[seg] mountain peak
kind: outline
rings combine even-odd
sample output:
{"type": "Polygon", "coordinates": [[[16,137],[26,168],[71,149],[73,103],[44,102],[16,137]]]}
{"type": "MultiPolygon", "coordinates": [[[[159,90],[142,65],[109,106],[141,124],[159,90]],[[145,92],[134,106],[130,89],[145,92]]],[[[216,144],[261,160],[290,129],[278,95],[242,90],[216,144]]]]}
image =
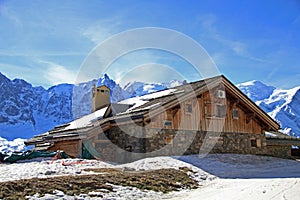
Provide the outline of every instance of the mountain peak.
{"type": "Polygon", "coordinates": [[[5,75],[0,72],[0,83],[7,82],[11,81],[10,80],[10,79],[5,76],[5,75]]]}
{"type": "Polygon", "coordinates": [[[103,85],[105,85],[110,88],[112,87],[113,88],[116,84],[114,80],[110,79],[110,77],[105,73],[102,77],[98,79],[98,81],[96,85],[97,87],[103,85]]]}
{"type": "Polygon", "coordinates": [[[251,81],[246,82],[238,84],[237,83],[237,87],[252,87],[250,86],[257,87],[271,87],[262,82],[257,80],[253,80],[251,81]]]}
{"type": "Polygon", "coordinates": [[[102,79],[110,79],[110,78],[106,72],[102,77],[102,79]]]}
{"type": "Polygon", "coordinates": [[[269,86],[260,81],[254,80],[238,84],[237,87],[244,93],[254,101],[259,101],[270,97],[270,96],[273,92],[275,89],[275,87],[271,86],[269,86]]]}

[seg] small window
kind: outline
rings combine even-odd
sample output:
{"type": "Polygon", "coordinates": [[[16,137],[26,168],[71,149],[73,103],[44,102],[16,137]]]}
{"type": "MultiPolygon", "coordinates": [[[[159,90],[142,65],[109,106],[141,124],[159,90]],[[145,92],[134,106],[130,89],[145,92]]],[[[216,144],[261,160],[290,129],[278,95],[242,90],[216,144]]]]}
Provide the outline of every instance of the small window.
{"type": "Polygon", "coordinates": [[[205,116],[209,118],[211,117],[215,117],[220,118],[226,117],[226,105],[222,104],[215,104],[209,103],[205,103],[204,112],[205,112],[205,116]]]}
{"type": "Polygon", "coordinates": [[[215,105],[217,106],[217,110],[216,117],[226,117],[226,105],[215,105]]]}
{"type": "Polygon", "coordinates": [[[233,109],[233,114],[232,112],[233,116],[233,119],[238,119],[239,118],[239,114],[238,109],[233,109]]]}
{"type": "Polygon", "coordinates": [[[172,121],[166,120],[163,121],[163,126],[166,127],[172,127],[172,121]]]}
{"type": "Polygon", "coordinates": [[[257,147],[257,140],[256,139],[252,139],[250,140],[251,144],[251,147],[257,147]]]}
{"type": "Polygon", "coordinates": [[[185,113],[189,113],[188,114],[192,113],[192,105],[190,104],[186,104],[185,107],[185,113]]]}
{"type": "Polygon", "coordinates": [[[101,93],[104,93],[104,90],[101,90],[101,93]]]}
{"type": "Polygon", "coordinates": [[[166,135],[165,138],[165,144],[173,144],[174,136],[175,135],[166,135]]]}
{"type": "Polygon", "coordinates": [[[222,99],[226,98],[226,94],[224,90],[218,90],[217,92],[217,96],[218,98],[222,98],[222,99]]]}

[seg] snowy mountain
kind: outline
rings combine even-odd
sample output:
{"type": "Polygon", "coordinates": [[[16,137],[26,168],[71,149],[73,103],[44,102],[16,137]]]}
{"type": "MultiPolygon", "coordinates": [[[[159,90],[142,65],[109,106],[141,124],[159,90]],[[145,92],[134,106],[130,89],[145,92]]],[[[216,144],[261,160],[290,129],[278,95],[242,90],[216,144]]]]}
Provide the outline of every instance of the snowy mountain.
{"type": "MultiPolygon", "coordinates": [[[[54,86],[48,89],[41,87],[34,87],[29,83],[20,79],[11,80],[0,73],[0,136],[9,140],[20,138],[29,138],[33,136],[47,131],[58,125],[66,123],[91,112],[91,89],[93,85],[106,85],[112,90],[111,101],[115,102],[132,97],[139,96],[160,90],[181,85],[181,81],[173,81],[166,83],[153,83],[133,82],[129,83],[123,88],[105,74],[104,76],[99,79],[76,85],[68,84],[62,84],[54,86]]],[[[289,90],[281,90],[258,81],[251,81],[237,85],[240,89],[272,117],[279,121],[285,133],[300,136],[300,86],[289,90]]],[[[0,147],[9,143],[1,142],[0,147]]],[[[6,145],[6,149],[13,145],[6,145]]]]}
{"type": "Polygon", "coordinates": [[[20,79],[11,80],[0,73],[0,136],[10,140],[20,137],[23,138],[29,138],[33,136],[47,131],[55,126],[66,123],[91,112],[91,89],[93,84],[105,84],[109,86],[112,91],[111,101],[114,102],[130,97],[128,93],[106,75],[96,80],[76,85],[68,84],[61,84],[51,87],[47,90],[42,87],[34,87],[29,83],[20,79]]]}
{"type": "Polygon", "coordinates": [[[64,84],[52,87],[47,90],[41,87],[35,87],[23,80],[19,79],[10,80],[0,73],[0,136],[11,140],[19,137],[26,138],[30,137],[34,134],[40,133],[46,129],[48,129],[59,123],[64,123],[68,121],[72,118],[70,111],[71,102],[70,95],[73,86],[68,84],[64,84]]]}
{"type": "Polygon", "coordinates": [[[10,153],[18,151],[23,151],[27,149],[24,143],[25,139],[21,139],[19,138],[12,140],[14,141],[9,141],[1,137],[0,138],[0,154],[2,151],[2,153],[4,152],[9,154],[10,153]]]}
{"type": "Polygon", "coordinates": [[[255,102],[269,98],[276,88],[271,86],[268,86],[263,83],[259,81],[254,81],[251,81],[240,84],[237,85],[238,88],[252,100],[255,102]]]}
{"type": "Polygon", "coordinates": [[[12,140],[19,137],[24,138],[29,138],[33,136],[47,131],[58,125],[64,124],[91,112],[91,90],[93,85],[107,85],[111,90],[111,102],[117,102],[130,97],[137,96],[175,86],[182,84],[178,81],[171,81],[170,83],[156,84],[148,84],[139,82],[135,82],[127,85],[127,88],[122,88],[106,74],[97,80],[93,80],[88,82],[75,85],[69,84],[61,84],[53,86],[46,90],[42,87],[34,87],[29,83],[20,79],[11,80],[0,73],[0,136],[7,139],[12,140]]]}
{"type": "Polygon", "coordinates": [[[251,81],[244,83],[238,84],[237,87],[242,91],[258,105],[273,118],[279,122],[284,133],[291,135],[298,136],[300,137],[300,87],[296,87],[288,90],[277,89],[274,87],[265,85],[264,83],[257,81],[251,81]]]}

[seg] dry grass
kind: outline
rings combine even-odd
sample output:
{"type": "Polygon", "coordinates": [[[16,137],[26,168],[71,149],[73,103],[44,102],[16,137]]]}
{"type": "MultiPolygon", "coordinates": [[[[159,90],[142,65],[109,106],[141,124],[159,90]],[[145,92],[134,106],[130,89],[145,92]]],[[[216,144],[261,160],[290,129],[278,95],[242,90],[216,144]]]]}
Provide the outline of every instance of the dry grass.
{"type": "Polygon", "coordinates": [[[37,193],[43,196],[47,193],[50,194],[55,190],[59,190],[68,195],[72,195],[87,194],[92,191],[96,191],[100,189],[105,189],[109,191],[113,190],[112,186],[105,183],[117,185],[137,187],[142,190],[147,190],[160,191],[164,193],[181,189],[193,189],[198,187],[197,182],[193,180],[186,174],[187,170],[183,169],[178,170],[172,169],[162,169],[150,171],[146,171],[124,172],[119,169],[103,168],[101,169],[86,169],[90,171],[98,172],[103,174],[69,176],[65,176],[39,179],[37,178],[20,180],[0,183],[0,199],[25,199],[26,196],[31,196],[37,193]]]}

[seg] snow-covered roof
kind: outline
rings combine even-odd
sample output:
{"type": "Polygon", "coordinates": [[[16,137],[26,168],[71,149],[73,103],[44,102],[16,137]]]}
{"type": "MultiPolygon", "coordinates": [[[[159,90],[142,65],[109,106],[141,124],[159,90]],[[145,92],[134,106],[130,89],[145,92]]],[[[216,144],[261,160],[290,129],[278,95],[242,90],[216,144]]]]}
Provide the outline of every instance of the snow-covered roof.
{"type": "MultiPolygon", "coordinates": [[[[143,95],[144,96],[139,96],[127,99],[119,102],[121,104],[123,104],[134,105],[128,109],[127,112],[128,112],[132,111],[141,106],[147,103],[151,100],[153,99],[162,97],[167,96],[176,92],[176,89],[169,89],[161,91],[160,91],[149,94],[143,95]]],[[[148,107],[147,109],[149,109],[148,107]]]]}
{"type": "Polygon", "coordinates": [[[300,142],[300,138],[299,138],[292,136],[279,132],[266,132],[268,131],[265,132],[266,138],[274,139],[278,139],[291,140],[299,140],[300,142]]]}
{"type": "Polygon", "coordinates": [[[103,118],[104,115],[108,107],[105,107],[92,113],[84,116],[73,121],[67,124],[57,127],[55,127],[61,131],[68,130],[70,130],[77,129],[86,127],[91,125],[96,121],[103,118]]]}

